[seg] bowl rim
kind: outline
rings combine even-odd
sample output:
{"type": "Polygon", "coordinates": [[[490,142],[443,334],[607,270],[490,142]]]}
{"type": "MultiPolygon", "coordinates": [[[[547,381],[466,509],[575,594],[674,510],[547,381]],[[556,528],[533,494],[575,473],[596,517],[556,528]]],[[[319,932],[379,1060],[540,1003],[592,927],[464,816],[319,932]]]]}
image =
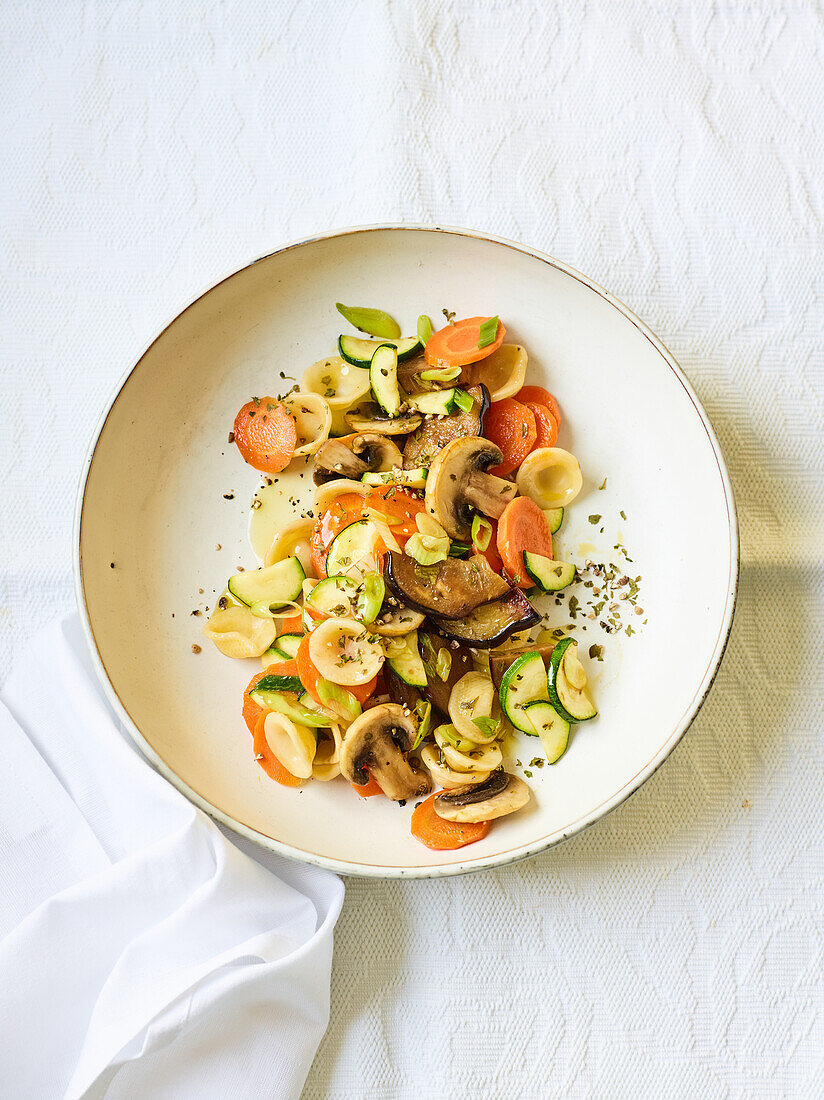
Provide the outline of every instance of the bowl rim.
{"type": "Polygon", "coordinates": [[[696,393],[672,354],[650,328],[621,301],[589,277],[545,252],[488,232],[438,224],[388,222],[341,228],[295,240],[264,254],[209,285],[175,313],[145,347],[118,382],[95,427],[80,474],[73,523],[73,568],[75,592],[82,628],[96,674],[107,699],[134,743],[148,760],[177,790],[210,816],[234,832],[282,856],[342,874],[370,878],[441,878],[505,865],[526,859],[582,832],[620,806],[652,776],[675,749],[695,719],[714,682],[729,640],[736,605],[740,567],[738,519],[732,484],[717,436],[696,393]],[[575,279],[617,309],[652,345],[677,378],[694,407],[707,434],[719,470],[727,508],[730,559],[726,601],[721,626],[709,663],[694,695],[669,737],[655,755],[620,789],[584,815],[538,839],[505,851],[441,866],[383,866],[327,857],[278,841],[236,820],[189,787],[163,760],[142,734],[117,693],[98,649],[85,596],[81,543],[84,504],[89,478],[97,446],[112,409],[145,356],[175,321],[213,290],[235,276],[272,257],[316,242],[377,231],[428,232],[486,241],[537,259],[575,279]]]}

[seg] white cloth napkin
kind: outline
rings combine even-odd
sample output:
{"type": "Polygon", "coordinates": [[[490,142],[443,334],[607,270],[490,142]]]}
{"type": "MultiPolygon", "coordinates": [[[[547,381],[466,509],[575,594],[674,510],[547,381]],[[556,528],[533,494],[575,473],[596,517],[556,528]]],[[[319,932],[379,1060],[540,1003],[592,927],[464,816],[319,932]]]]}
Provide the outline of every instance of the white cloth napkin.
{"type": "Polygon", "coordinates": [[[73,617],[45,629],[26,650],[6,686],[0,706],[0,768],[5,779],[0,809],[0,1096],[15,1100],[86,1097],[221,1098],[298,1096],[328,1020],[332,935],[343,898],[342,882],[330,873],[261,854],[268,870],[237,849],[209,819],[152,770],[122,734],[98,688],[77,619],[73,617]]]}

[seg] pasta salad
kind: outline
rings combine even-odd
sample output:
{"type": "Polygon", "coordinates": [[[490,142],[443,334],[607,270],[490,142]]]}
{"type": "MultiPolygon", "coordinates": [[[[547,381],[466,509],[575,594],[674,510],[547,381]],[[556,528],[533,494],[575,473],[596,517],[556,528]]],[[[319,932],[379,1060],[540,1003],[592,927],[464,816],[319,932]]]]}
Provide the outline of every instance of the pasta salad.
{"type": "Polygon", "coordinates": [[[556,445],[563,417],[553,394],[526,381],[527,349],[506,341],[506,329],[498,317],[453,318],[436,332],[427,316],[418,319],[416,336],[403,337],[396,321],[382,310],[337,306],[357,333],[340,335],[335,353],[307,368],[300,387],[281,397],[254,397],[237,412],[230,440],[269,487],[290,464],[310,466],[316,494],[311,512],[276,528],[260,549],[261,565],[232,575],[203,633],[229,658],[262,660],[243,695],[242,713],[259,767],[284,788],[343,779],[362,797],[381,796],[404,805],[414,799],[411,834],[432,849],[454,849],[484,839],[493,821],[524,808],[532,795],[526,782],[505,767],[506,750],[517,739],[535,738],[546,764],[557,764],[568,747],[571,726],[597,716],[574,637],[541,630],[540,596],[559,593],[576,579],[576,565],[555,558],[552,541],[583,484],[580,466],[572,454],[556,445]]]}

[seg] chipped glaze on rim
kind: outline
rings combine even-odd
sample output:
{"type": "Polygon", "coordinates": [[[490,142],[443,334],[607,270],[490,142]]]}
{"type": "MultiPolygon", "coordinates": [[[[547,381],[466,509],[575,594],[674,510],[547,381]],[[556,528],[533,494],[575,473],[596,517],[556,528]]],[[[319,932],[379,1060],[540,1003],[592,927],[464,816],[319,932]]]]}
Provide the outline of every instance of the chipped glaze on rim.
{"type": "Polygon", "coordinates": [[[545,253],[499,236],[451,226],[389,223],[344,228],[295,241],[262,256],[207,287],[167,322],[121,379],[98,422],[81,471],[73,525],[73,567],[76,597],[82,626],[97,676],[106,696],[129,735],[153,766],[194,804],[231,830],[278,854],[342,874],[378,878],[439,878],[515,863],[536,854],[584,831],[620,806],[653,775],[674,750],[694,720],[711,689],[729,640],[736,603],[740,563],[738,522],[732,486],[717,436],[694,390],[671,353],[656,336],[629,308],[589,277],[545,253]],[[247,826],[215,807],[183,781],[163,760],[143,736],[116,691],[98,649],[85,598],[80,537],[87,484],[97,445],[112,409],[147,353],[181,315],[230,278],[271,257],[320,241],[377,231],[428,232],[486,241],[545,263],[579,282],[622,314],[652,345],[680,383],[702,423],[714,455],[721,480],[727,510],[730,555],[727,597],[722,622],[713,652],[695,695],[659,751],[620,789],[589,812],[531,843],[498,853],[443,866],[385,866],[333,859],[280,842],[247,826]]]}

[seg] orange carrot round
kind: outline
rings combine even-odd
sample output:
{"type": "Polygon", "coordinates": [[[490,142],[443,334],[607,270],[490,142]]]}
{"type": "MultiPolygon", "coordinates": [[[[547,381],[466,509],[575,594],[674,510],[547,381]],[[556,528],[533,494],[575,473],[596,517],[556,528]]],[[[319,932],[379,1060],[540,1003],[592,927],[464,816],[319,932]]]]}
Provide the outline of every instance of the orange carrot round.
{"type": "Polygon", "coordinates": [[[277,473],[286,468],[293,456],[297,441],[297,432],[295,422],[283,404],[270,397],[255,398],[243,406],[237,414],[234,424],[234,440],[245,461],[259,471],[266,473],[277,473]]]}
{"type": "Polygon", "coordinates": [[[303,780],[291,774],[278,759],[272,751],[265,736],[265,722],[268,712],[263,711],[255,726],[253,738],[254,753],[258,763],[268,776],[280,784],[286,786],[294,787],[302,785],[303,780]]]}
{"type": "Polygon", "coordinates": [[[504,326],[499,320],[495,341],[479,349],[481,325],[490,318],[478,316],[462,320],[446,326],[431,336],[425,347],[425,359],[431,366],[462,366],[477,362],[489,356],[501,346],[506,334],[504,326]]]}
{"type": "Polygon", "coordinates": [[[490,468],[489,472],[502,477],[514,471],[528,455],[534,446],[537,436],[536,417],[528,407],[513,399],[507,398],[500,401],[492,403],[484,419],[483,433],[485,437],[497,445],[502,452],[503,460],[498,466],[490,468]]]}
{"type": "Polygon", "coordinates": [[[244,692],[242,711],[242,715],[250,732],[254,735],[259,718],[268,712],[254,700],[250,698],[250,694],[265,676],[270,675],[299,676],[297,665],[293,659],[288,661],[274,663],[255,675],[249,683],[244,692]]]}
{"type": "MultiPolygon", "coordinates": [[[[299,646],[295,662],[296,668],[295,674],[299,677],[304,688],[307,692],[320,706],[324,705],[317,691],[318,681],[323,678],[311,658],[309,648],[310,635],[305,635],[299,646]]],[[[377,682],[377,676],[373,678],[365,684],[348,686],[346,690],[350,692],[362,706],[374,692],[377,682]]]]}
{"type": "Polygon", "coordinates": [[[411,834],[432,850],[454,850],[483,839],[489,833],[490,821],[473,823],[453,822],[439,817],[433,808],[437,794],[432,794],[413,811],[411,822],[411,834]]]}
{"type": "Polygon", "coordinates": [[[540,386],[525,386],[515,395],[515,399],[525,404],[537,403],[547,407],[557,423],[559,430],[562,422],[561,410],[553,394],[540,386]]]}
{"type": "Polygon", "coordinates": [[[350,784],[355,792],[362,798],[368,798],[383,794],[382,789],[374,778],[370,775],[368,782],[364,786],[359,786],[355,784],[350,784]]]}
{"type": "Polygon", "coordinates": [[[553,447],[557,441],[559,425],[548,406],[533,402],[524,402],[525,406],[530,409],[535,417],[537,436],[533,449],[545,447],[553,447]]]}
{"type": "Polygon", "coordinates": [[[497,535],[497,546],[507,572],[517,586],[524,589],[532,587],[533,582],[526,571],[523,554],[526,550],[551,558],[553,554],[553,540],[547,519],[541,509],[529,497],[517,497],[507,505],[498,522],[497,535]]]}
{"type": "Polygon", "coordinates": [[[296,612],[284,618],[281,625],[280,634],[303,634],[303,622],[300,612],[296,612]]]}

